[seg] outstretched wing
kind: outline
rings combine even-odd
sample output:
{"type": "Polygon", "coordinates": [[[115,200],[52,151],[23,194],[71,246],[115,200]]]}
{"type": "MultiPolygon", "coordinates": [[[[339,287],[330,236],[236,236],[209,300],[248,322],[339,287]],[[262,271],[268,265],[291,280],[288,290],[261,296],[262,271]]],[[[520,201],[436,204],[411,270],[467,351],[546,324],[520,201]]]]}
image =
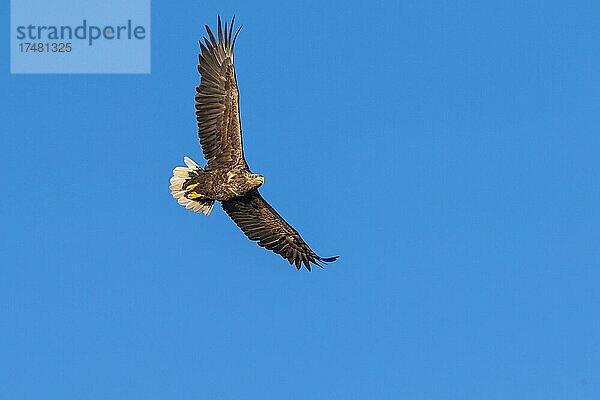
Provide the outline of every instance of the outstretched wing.
{"type": "Polygon", "coordinates": [[[291,226],[263,199],[258,190],[254,189],[245,195],[221,202],[223,209],[241,229],[250,240],[257,241],[259,246],[264,247],[280,255],[288,260],[290,264],[294,263],[297,269],[300,269],[302,262],[310,272],[312,263],[322,267],[321,263],[334,262],[339,256],[323,258],[315,253],[301,237],[297,231],[291,226]]]}
{"type": "Polygon", "coordinates": [[[198,127],[198,133],[205,158],[208,162],[206,166],[206,170],[228,168],[238,165],[248,168],[243,153],[241,126],[239,111],[239,94],[236,79],[233,57],[233,49],[239,30],[232,37],[234,17],[229,28],[226,22],[223,33],[220,16],[218,22],[218,42],[208,25],[205,25],[209,38],[204,37],[204,43],[200,41],[201,52],[199,56],[198,70],[201,75],[201,82],[196,88],[195,104],[198,127]]]}

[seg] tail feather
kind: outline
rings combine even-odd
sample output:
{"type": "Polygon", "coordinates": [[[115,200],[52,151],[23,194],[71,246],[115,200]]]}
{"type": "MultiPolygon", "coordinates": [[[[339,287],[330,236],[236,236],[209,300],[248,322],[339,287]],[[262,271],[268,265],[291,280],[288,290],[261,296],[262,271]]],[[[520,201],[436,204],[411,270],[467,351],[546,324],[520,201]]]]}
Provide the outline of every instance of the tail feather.
{"type": "Polygon", "coordinates": [[[189,192],[184,188],[186,182],[198,176],[203,170],[200,166],[188,157],[184,157],[184,161],[187,167],[176,167],[173,171],[173,175],[170,180],[170,188],[172,196],[177,200],[179,204],[190,210],[197,212],[201,212],[208,216],[214,206],[214,200],[200,199],[191,199],[185,196],[189,192]]]}
{"type": "Polygon", "coordinates": [[[192,169],[196,169],[202,171],[202,168],[195,162],[191,159],[189,157],[185,156],[184,159],[184,161],[188,168],[192,169]]]}

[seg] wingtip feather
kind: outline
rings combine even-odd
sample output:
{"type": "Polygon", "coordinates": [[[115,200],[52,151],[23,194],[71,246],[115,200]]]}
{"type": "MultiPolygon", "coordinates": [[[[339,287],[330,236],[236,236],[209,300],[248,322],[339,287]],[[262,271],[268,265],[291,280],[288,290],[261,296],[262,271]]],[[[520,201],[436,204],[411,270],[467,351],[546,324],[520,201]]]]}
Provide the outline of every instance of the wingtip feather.
{"type": "Polygon", "coordinates": [[[218,34],[219,42],[223,42],[223,37],[222,24],[220,15],[218,15],[218,34]]]}
{"type": "Polygon", "coordinates": [[[327,263],[336,261],[339,257],[340,256],[332,256],[334,257],[330,257],[322,258],[324,257],[319,257],[319,260],[327,263]]]}

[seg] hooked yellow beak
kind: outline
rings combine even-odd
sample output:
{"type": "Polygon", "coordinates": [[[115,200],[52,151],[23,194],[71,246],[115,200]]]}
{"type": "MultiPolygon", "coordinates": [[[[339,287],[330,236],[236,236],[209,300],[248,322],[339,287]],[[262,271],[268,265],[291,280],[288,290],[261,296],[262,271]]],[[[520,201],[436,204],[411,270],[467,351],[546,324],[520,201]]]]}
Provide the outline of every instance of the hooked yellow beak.
{"type": "Polygon", "coordinates": [[[262,185],[265,181],[265,180],[264,176],[258,176],[257,180],[258,178],[258,180],[261,184],[262,185]]]}

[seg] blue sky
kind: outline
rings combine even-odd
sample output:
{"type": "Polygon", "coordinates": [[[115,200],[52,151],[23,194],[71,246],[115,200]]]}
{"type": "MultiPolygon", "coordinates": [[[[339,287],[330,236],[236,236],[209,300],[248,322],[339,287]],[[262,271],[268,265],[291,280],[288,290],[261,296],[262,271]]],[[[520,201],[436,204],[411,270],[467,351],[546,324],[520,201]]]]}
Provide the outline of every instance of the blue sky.
{"type": "MultiPolygon", "coordinates": [[[[152,73],[148,75],[9,75],[9,58],[0,58],[2,104],[0,228],[0,356],[0,386],[8,399],[256,399],[271,398],[302,399],[587,399],[600,397],[599,185],[600,63],[598,48],[600,7],[592,2],[516,1],[465,2],[298,2],[293,4],[177,1],[152,3],[152,73]],[[214,26],[218,12],[228,20],[234,12],[243,27],[236,46],[236,66],[240,90],[246,156],[253,170],[266,176],[262,194],[322,256],[340,254],[340,260],[323,270],[298,272],[279,257],[249,242],[218,206],[208,219],[177,206],[167,189],[171,171],[186,154],[199,161],[193,101],[198,41],[206,22],[214,26]]],[[[0,47],[9,55],[6,29],[0,47]]]]}

